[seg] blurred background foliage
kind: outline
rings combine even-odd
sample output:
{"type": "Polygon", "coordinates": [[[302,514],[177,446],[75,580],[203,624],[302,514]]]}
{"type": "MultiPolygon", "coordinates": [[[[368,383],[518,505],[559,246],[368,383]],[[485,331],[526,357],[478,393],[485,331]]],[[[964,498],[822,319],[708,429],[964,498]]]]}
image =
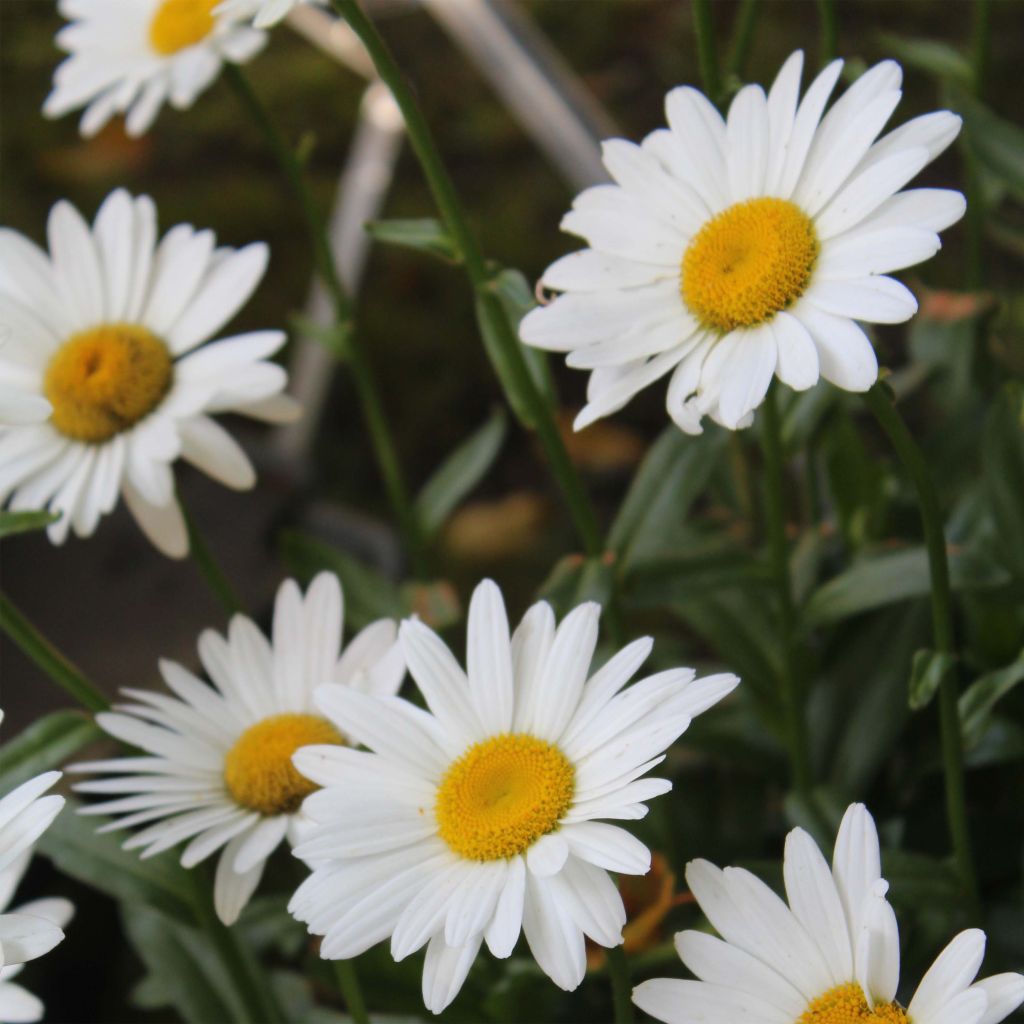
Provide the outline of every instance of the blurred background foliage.
{"type": "MultiPolygon", "coordinates": [[[[801,396],[782,392],[788,464],[787,511],[817,788],[809,801],[789,793],[781,738],[779,616],[769,579],[757,430],[686,437],[664,426],[663,387],[650,388],[619,415],[567,440],[608,528],[608,557],[584,560],[531,438],[502,413],[503,397],[477,335],[470,296],[459,270],[408,248],[376,244],[359,298],[358,325],[381,385],[407,473],[435,527],[435,582],[407,583],[351,385],[339,370],[309,467],[275,465],[263,434],[248,427],[248,441],[263,469],[258,493],[236,497],[185,471],[184,494],[262,622],[278,578],[332,567],[344,580],[350,630],[372,617],[417,611],[461,645],[463,601],[477,578],[495,575],[516,617],[538,593],[563,612],[586,597],[608,600],[614,581],[630,634],[657,637],[651,670],[679,663],[735,669],[745,681],[734,700],[700,719],[669,755],[674,794],[655,802],[637,831],[665,858],[647,887],[630,893],[636,977],[681,972],[667,939],[700,919],[683,892],[682,869],[692,856],[749,866],[777,885],[783,833],[803,823],[828,847],[843,807],[863,799],[878,819],[903,942],[907,987],[969,915],[949,864],[934,692],[941,665],[929,654],[928,571],[913,490],[860,400],[823,384],[801,396]]],[[[941,255],[907,277],[922,303],[913,323],[876,332],[881,364],[937,479],[947,525],[956,608],[969,807],[990,943],[986,974],[1024,966],[1024,256],[1024,132],[1019,123],[1024,3],[992,2],[989,58],[979,83],[969,46],[978,5],[958,0],[840,0],[838,44],[850,77],[883,56],[897,57],[907,72],[899,121],[943,104],[965,116],[962,140],[923,176],[926,184],[970,190],[969,220],[945,234],[941,255]]],[[[163,111],[149,136],[129,141],[116,125],[83,142],[72,117],[50,123],[39,114],[58,55],[51,40],[61,21],[49,0],[0,2],[0,174],[3,223],[41,241],[49,206],[66,196],[89,216],[116,185],[155,196],[163,230],[180,221],[214,227],[225,244],[269,241],[272,267],[237,327],[284,326],[305,304],[313,268],[301,225],[259,135],[222,82],[186,112],[163,111]]],[[[144,863],[66,812],[46,840],[21,894],[65,892],[79,907],[65,944],[23,973],[55,1021],[222,1020],[233,1014],[230,998],[189,922],[195,883],[167,855],[144,863]],[[193,983],[170,992],[159,973],[169,964],[193,983]]],[[[159,562],[119,513],[92,539],[57,551],[35,534],[5,542],[3,586],[111,695],[120,684],[155,684],[157,655],[194,663],[198,629],[223,622],[192,567],[159,562]]],[[[381,26],[413,81],[488,256],[534,280],[553,258],[578,246],[556,227],[573,194],[435,24],[413,5],[384,3],[381,26]]],[[[698,81],[691,9],[683,0],[534,0],[522,4],[630,139],[661,125],[663,95],[673,84],[698,81]]],[[[282,27],[247,70],[260,96],[305,150],[317,197],[327,210],[352,135],[362,83],[282,27]]],[[[254,954],[269,962],[296,1021],[341,1021],[332,975],[282,908],[300,869],[281,854],[241,925],[254,954]]],[[[608,1020],[607,981],[598,955],[579,994],[561,994],[529,961],[481,959],[445,1021],[608,1020]]],[[[5,745],[0,756],[0,790],[98,738],[78,714],[56,714],[11,741],[27,723],[63,702],[9,645],[3,649],[5,745]]],[[[766,83],[796,46],[818,64],[816,6],[797,0],[763,0],[744,78],[766,83]]],[[[372,1011],[419,1019],[419,962],[397,966],[378,948],[358,962],[372,1011]]],[[[385,211],[386,218],[432,217],[433,206],[413,157],[403,153],[385,211]]],[[[585,379],[551,363],[567,430],[585,379]]],[[[740,4],[723,0],[713,6],[724,53],[740,4]]]]}

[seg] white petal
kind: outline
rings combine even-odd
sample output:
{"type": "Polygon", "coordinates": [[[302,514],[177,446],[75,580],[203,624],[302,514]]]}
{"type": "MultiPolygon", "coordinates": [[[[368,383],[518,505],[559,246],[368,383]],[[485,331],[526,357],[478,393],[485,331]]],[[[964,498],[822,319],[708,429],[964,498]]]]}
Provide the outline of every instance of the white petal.
{"type": "Polygon", "coordinates": [[[868,322],[883,323],[901,323],[911,318],[918,310],[917,300],[906,287],[896,280],[883,276],[871,276],[858,279],[836,280],[815,280],[805,297],[806,302],[831,315],[868,322]]]}
{"type": "Polygon", "coordinates": [[[985,993],[988,1004],[985,1013],[977,1024],[999,1024],[1011,1013],[1024,1002],[1024,976],[1012,973],[1005,973],[984,979],[976,983],[972,988],[979,989],[985,993]]]}
{"type": "Polygon", "coordinates": [[[860,392],[868,390],[878,378],[878,363],[872,344],[860,326],[849,319],[828,314],[807,303],[801,303],[796,311],[795,316],[809,332],[817,347],[820,372],[825,379],[847,391],[860,392]]]}
{"type": "Polygon", "coordinates": [[[913,1019],[928,1022],[956,997],[970,986],[977,974],[984,956],[986,940],[984,933],[977,929],[968,929],[955,937],[947,946],[926,973],[915,993],[908,1008],[908,1015],[913,1019]]]}
{"type": "Polygon", "coordinates": [[[803,391],[816,384],[819,376],[819,361],[818,352],[808,331],[800,321],[788,313],[778,312],[770,324],[777,348],[777,359],[776,374],[781,381],[797,391],[803,391]]]}
{"type": "Polygon", "coordinates": [[[541,969],[563,990],[572,991],[581,983],[586,970],[586,964],[583,932],[573,920],[548,881],[527,873],[523,921],[523,930],[531,951],[541,969]]]}
{"type": "Polygon", "coordinates": [[[439,1013],[450,1004],[460,990],[479,950],[482,939],[478,936],[460,947],[447,947],[442,934],[433,938],[428,946],[424,965],[422,992],[425,1006],[433,1013],[439,1013]]]}
{"type": "Polygon", "coordinates": [[[254,866],[243,872],[236,871],[234,865],[240,850],[249,836],[244,834],[230,841],[220,855],[215,875],[214,892],[214,903],[216,912],[220,920],[226,925],[231,925],[236,921],[258,885],[266,862],[260,859],[254,866]]]}
{"type": "Polygon", "coordinates": [[[486,731],[493,734],[507,732],[511,728],[513,713],[513,674],[508,621],[500,589],[491,580],[484,580],[475,589],[470,603],[467,631],[467,670],[470,696],[478,719],[486,731]]]}

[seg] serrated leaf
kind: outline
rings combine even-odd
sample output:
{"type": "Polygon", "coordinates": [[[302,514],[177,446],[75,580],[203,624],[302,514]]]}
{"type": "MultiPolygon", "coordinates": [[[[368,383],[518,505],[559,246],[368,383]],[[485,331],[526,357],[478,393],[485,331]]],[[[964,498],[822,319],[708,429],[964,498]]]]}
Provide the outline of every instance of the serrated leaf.
{"type": "Polygon", "coordinates": [[[423,528],[428,535],[436,533],[453,510],[481,481],[496,459],[507,433],[507,417],[502,409],[496,409],[486,422],[448,456],[423,487],[416,500],[416,510],[423,528]]]}
{"type": "Polygon", "coordinates": [[[16,511],[0,510],[0,538],[22,533],[44,529],[59,518],[59,514],[44,510],[16,511]]]}
{"type": "Polygon", "coordinates": [[[85,745],[102,737],[102,732],[91,719],[79,712],[67,710],[55,712],[38,719],[16,737],[0,745],[0,795],[9,792],[18,785],[44,772],[59,768],[73,755],[85,745]]]}
{"type": "Polygon", "coordinates": [[[1024,679],[1024,650],[1017,660],[1004,668],[987,673],[975,680],[959,698],[959,711],[965,748],[970,749],[978,743],[989,723],[993,711],[998,702],[1020,684],[1024,679]]]}
{"type": "Polygon", "coordinates": [[[372,221],[366,224],[366,232],[378,242],[422,252],[450,263],[457,263],[461,262],[456,246],[447,232],[438,220],[430,218],[418,219],[395,219],[372,221]]]}
{"type": "Polygon", "coordinates": [[[921,710],[929,705],[947,674],[954,669],[955,659],[951,654],[923,649],[915,652],[912,663],[909,687],[908,703],[911,710],[921,710]]]}

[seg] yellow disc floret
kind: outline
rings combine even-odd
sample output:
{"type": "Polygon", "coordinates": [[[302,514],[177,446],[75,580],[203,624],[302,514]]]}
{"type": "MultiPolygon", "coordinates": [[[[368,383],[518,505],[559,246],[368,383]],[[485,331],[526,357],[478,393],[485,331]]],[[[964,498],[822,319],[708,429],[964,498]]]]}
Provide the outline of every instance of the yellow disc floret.
{"type": "Polygon", "coordinates": [[[860,985],[851,983],[832,989],[812,1002],[794,1024],[889,1024],[910,1024],[910,1019],[904,1009],[893,1003],[877,1003],[873,1009],[869,1007],[860,985]]]}
{"type": "Polygon", "coordinates": [[[820,248],[812,221],[793,203],[777,198],[761,197],[732,205],[705,224],[691,241],[682,260],[681,292],[688,308],[706,328],[722,333],[763,323],[792,304],[805,291],[820,248]]]}
{"type": "Polygon", "coordinates": [[[223,0],[162,0],[149,23],[149,41],[152,49],[162,56],[170,56],[201,41],[211,33],[215,25],[214,10],[223,0]]]}
{"type": "Polygon", "coordinates": [[[301,775],[292,764],[292,755],[301,747],[316,744],[343,744],[342,737],[330,722],[314,714],[286,713],[269,717],[251,726],[243,732],[225,758],[224,779],[230,795],[241,806],[267,816],[291,813],[297,810],[305,797],[320,787],[301,775]]]}
{"type": "Polygon", "coordinates": [[[99,326],[72,336],[58,349],[47,367],[44,378],[44,392],[53,407],[51,421],[54,427],[68,438],[91,443],[102,442],[129,428],[152,411],[164,397],[171,383],[173,363],[166,346],[146,328],[132,324],[116,323],[99,326]]]}
{"type": "Polygon", "coordinates": [[[525,851],[540,837],[553,831],[571,804],[575,782],[573,766],[558,747],[526,734],[502,734],[476,744],[449,766],[439,786],[435,810],[440,835],[454,852],[467,859],[486,861],[510,858],[525,851]]]}

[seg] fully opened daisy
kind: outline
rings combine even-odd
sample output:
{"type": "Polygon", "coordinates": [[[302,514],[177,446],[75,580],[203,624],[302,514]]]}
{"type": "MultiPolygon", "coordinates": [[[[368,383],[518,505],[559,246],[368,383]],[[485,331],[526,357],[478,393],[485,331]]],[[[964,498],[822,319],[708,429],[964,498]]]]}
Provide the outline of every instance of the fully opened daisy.
{"type": "Polygon", "coordinates": [[[353,957],[390,935],[392,956],[398,961],[427,945],[422,993],[427,1008],[438,1013],[455,998],[483,942],[496,957],[509,957],[522,929],[539,966],[564,990],[576,989],[585,973],[584,935],[607,947],[620,944],[625,917],[621,897],[608,871],[643,875],[650,867],[649,849],[622,828],[596,819],[633,820],[646,815],[644,801],[670,790],[670,781],[641,777],[665,758],[663,752],[697,716],[731,691],[739,681],[729,674],[697,679],[689,668],[662,672],[622,689],[650,652],[651,639],[636,640],[587,679],[597,639],[599,606],[580,605],[556,628],[551,607],[542,602],[530,609],[510,639],[504,603],[496,585],[485,580],[476,590],[469,609],[466,673],[437,635],[417,620],[403,622],[400,638],[406,662],[428,705],[427,712],[400,698],[367,695],[339,686],[322,687],[315,698],[322,711],[370,751],[324,746],[302,749],[294,759],[299,771],[325,788],[306,799],[304,811],[315,824],[295,853],[315,866],[290,903],[290,911],[323,938],[320,955],[330,959],[353,957]]]}
{"type": "Polygon", "coordinates": [[[823,117],[824,108],[841,72],[842,61],[829,63],[798,102],[803,56],[799,51],[788,59],[767,95],[755,84],[739,90],[724,120],[704,96],[690,87],[675,88],[665,99],[669,128],[652,132],[639,146],[619,139],[604,143],[603,160],[615,183],[583,191],[561,224],[564,230],[584,238],[591,247],[558,260],[543,275],[543,285],[564,294],[525,316],[520,329],[524,343],[567,354],[567,364],[590,372],[586,405],[575,421],[576,430],[620,409],[641,389],[668,374],[667,411],[682,430],[699,434],[704,414],[730,429],[748,426],[774,375],[797,391],[811,387],[820,376],[849,391],[865,391],[877,380],[877,356],[859,322],[892,323],[908,320],[918,308],[912,293],[886,274],[928,259],[941,247],[938,232],[960,219],[966,206],[960,192],[930,189],[900,190],[956,138],[961,119],[946,111],[921,116],[877,139],[900,99],[901,67],[884,61],[858,78],[823,117]]]}
{"type": "Polygon", "coordinates": [[[190,107],[217,75],[224,62],[245,63],[264,46],[266,35],[244,23],[245,12],[219,11],[219,0],[59,0],[58,9],[71,22],[56,35],[57,44],[70,55],[55,70],[53,88],[43,107],[47,117],[58,117],[85,106],[80,125],[81,134],[91,137],[116,114],[126,114],[125,127],[129,135],[139,136],[149,129],[164,102],[180,110],[190,107]]]}
{"type": "Polygon", "coordinates": [[[147,858],[186,841],[180,862],[189,869],[220,850],[214,889],[215,908],[221,920],[230,925],[238,916],[258,884],[268,857],[286,837],[293,844],[302,830],[301,802],[318,787],[296,771],[290,759],[296,750],[311,743],[344,749],[348,730],[321,715],[312,700],[313,688],[328,681],[347,691],[388,698],[397,691],[404,673],[394,622],[384,619],[364,628],[341,652],[343,597],[337,578],[324,572],[313,581],[304,598],[293,580],[278,589],[270,642],[250,619],[237,614],[231,621],[227,638],[209,629],[199,637],[198,651],[212,688],[177,663],[162,660],[159,669],[173,696],[148,691],[124,690],[136,702],[96,716],[98,724],[112,736],[145,751],[146,755],[80,764],[71,769],[114,776],[80,783],[76,789],[109,797],[84,809],[81,813],[119,816],[100,832],[146,825],[123,844],[147,858]]]}
{"type": "Polygon", "coordinates": [[[229,321],[251,295],[267,267],[268,249],[261,242],[236,250],[217,246],[213,232],[178,224],[157,243],[156,211],[152,200],[117,190],[104,201],[91,228],[68,202],[59,202],[49,215],[49,255],[14,231],[0,228],[0,326],[6,342],[0,346],[0,385],[15,393],[21,409],[50,410],[44,422],[13,425],[0,419],[0,500],[15,509],[49,508],[61,516],[48,530],[51,540],[61,544],[71,529],[79,536],[90,535],[121,494],[143,531],[164,554],[180,558],[188,552],[187,530],[175,495],[172,465],[179,456],[228,487],[245,490],[255,484],[254,470],[241,448],[211,414],[228,411],[275,423],[294,418],[298,407],[283,393],[286,372],[267,359],[285,343],[283,331],[256,331],[203,345],[229,321]]]}
{"type": "Polygon", "coordinates": [[[849,807],[838,834],[831,871],[813,839],[799,827],[787,836],[783,871],[789,906],[753,874],[739,867],[722,870],[703,860],[690,863],[686,879],[703,912],[722,938],[696,931],[679,932],[675,941],[681,959],[698,980],[655,979],[634,989],[634,1002],[653,1017],[669,1024],[878,1024],[999,1024],[1024,1000],[1024,976],[1005,974],[974,982],[984,954],[985,934],[972,929],[957,936],[929,969],[906,1009],[895,1001],[900,971],[899,942],[896,918],[885,897],[888,885],[881,876],[879,842],[872,817],[862,805],[849,807]]]}

